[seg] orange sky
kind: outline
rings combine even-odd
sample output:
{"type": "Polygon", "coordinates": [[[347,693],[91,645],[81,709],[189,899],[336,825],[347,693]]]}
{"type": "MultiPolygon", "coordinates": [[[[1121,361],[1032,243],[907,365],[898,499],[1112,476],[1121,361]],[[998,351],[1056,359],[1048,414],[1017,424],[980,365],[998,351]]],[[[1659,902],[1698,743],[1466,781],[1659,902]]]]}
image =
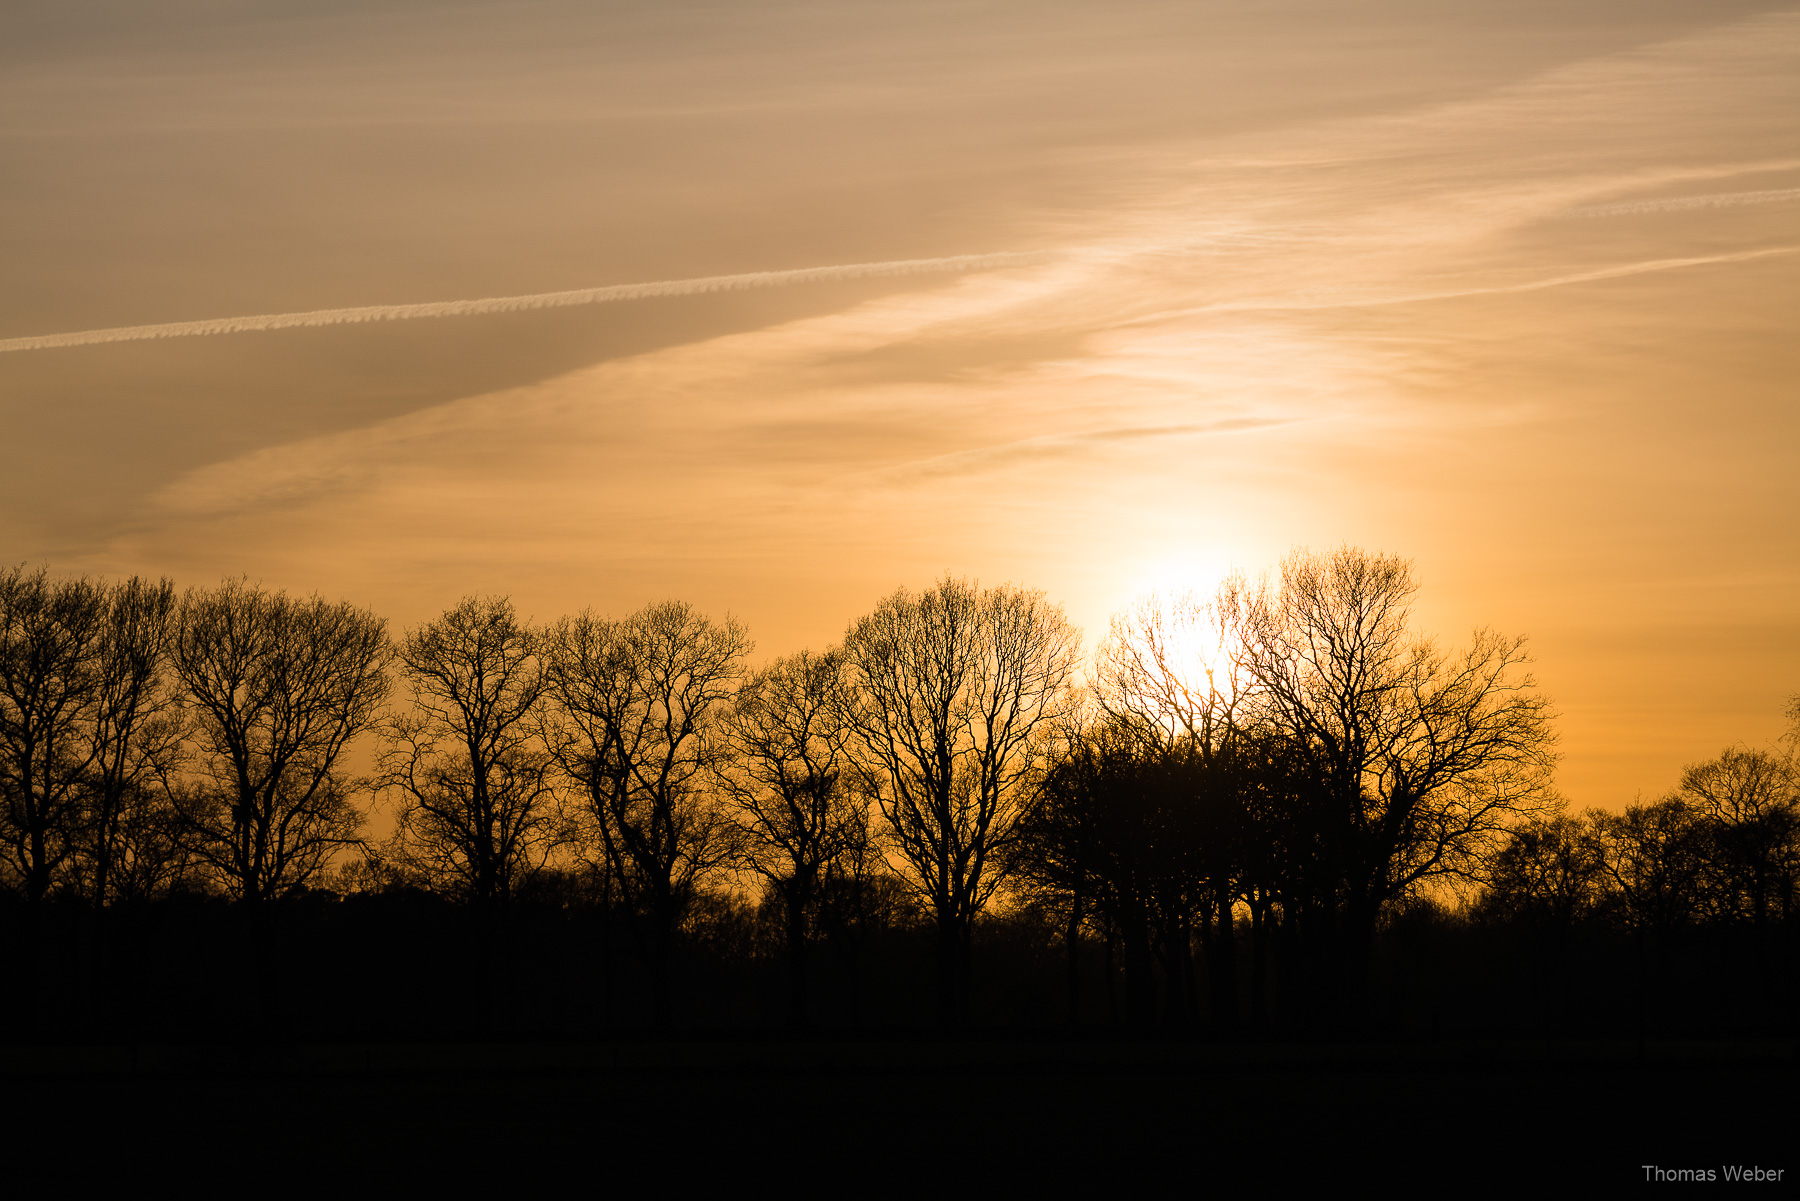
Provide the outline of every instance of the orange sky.
{"type": "Polygon", "coordinates": [[[506,591],[540,619],[587,605],[618,614],[671,594],[747,620],[764,654],[823,645],[891,588],[950,572],[1044,587],[1095,640],[1134,594],[1270,567],[1292,546],[1350,543],[1413,557],[1422,583],[1419,625],[1454,643],[1479,623],[1529,635],[1563,732],[1562,789],[1578,804],[1618,805],[1669,788],[1681,764],[1775,735],[1800,678],[1800,386],[1800,8],[1749,4],[639,4],[192,3],[17,4],[0,21],[0,338],[245,314],[529,293],[618,283],[965,254],[1044,252],[1035,265],[955,275],[879,278],[558,310],[0,353],[0,394],[12,452],[0,488],[0,558],[101,573],[168,573],[189,584],[236,573],[367,604],[405,626],[474,591],[506,591]]]}

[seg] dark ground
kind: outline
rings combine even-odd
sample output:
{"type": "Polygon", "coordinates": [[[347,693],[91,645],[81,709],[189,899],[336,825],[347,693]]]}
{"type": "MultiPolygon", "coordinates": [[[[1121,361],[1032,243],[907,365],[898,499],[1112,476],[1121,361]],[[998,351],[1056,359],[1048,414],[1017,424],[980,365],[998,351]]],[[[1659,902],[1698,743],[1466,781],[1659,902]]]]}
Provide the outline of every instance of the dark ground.
{"type": "Polygon", "coordinates": [[[1779,1193],[1797,1177],[1793,1041],[1650,1043],[1643,1059],[1635,1042],[1306,1044],[1069,1040],[1038,1036],[951,1040],[912,1037],[798,1040],[710,1037],[589,1042],[320,1044],[277,1047],[179,1046],[29,1047],[0,1050],[9,1178],[72,1186],[99,1176],[143,1182],[187,1180],[200,1191],[283,1192],[308,1180],[357,1193],[398,1183],[501,1177],[514,1189],[567,1184],[584,1194],[690,1188],[715,1180],[752,1192],[937,1192],[948,1185],[1103,1182],[1194,1195],[1225,1184],[1463,1193],[1501,1187],[1644,1187],[1643,1165],[1714,1168],[1736,1162],[1788,1169],[1779,1193]]]}

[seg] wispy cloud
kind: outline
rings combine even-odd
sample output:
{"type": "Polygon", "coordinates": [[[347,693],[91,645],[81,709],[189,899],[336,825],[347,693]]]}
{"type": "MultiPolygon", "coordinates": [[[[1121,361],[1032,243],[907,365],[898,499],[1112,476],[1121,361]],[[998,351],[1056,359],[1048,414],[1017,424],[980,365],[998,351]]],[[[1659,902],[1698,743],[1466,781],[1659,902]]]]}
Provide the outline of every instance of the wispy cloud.
{"type": "Polygon", "coordinates": [[[980,447],[901,464],[879,474],[879,482],[910,483],[998,469],[1017,463],[1071,458],[1111,444],[1260,430],[1291,424],[1290,420],[1275,418],[1238,418],[1209,422],[1146,427],[1111,428],[1064,435],[1028,438],[992,446],[980,447]]]}
{"type": "MultiPolygon", "coordinates": [[[[1462,333],[1441,323],[1414,322],[1404,336],[1370,337],[1361,312],[1461,298],[1530,296],[1587,283],[1782,258],[1796,246],[1608,247],[1567,236],[1526,244],[1515,241],[1576,201],[1632,188],[1791,164],[1757,138],[1721,146],[1716,133],[1789,91],[1800,20],[1779,15],[1672,44],[1575,65],[1482,97],[1401,114],[1242,134],[1180,152],[1163,146],[1134,160],[1119,151],[1101,156],[1121,180],[1115,205],[1043,222],[1058,251],[861,264],[444,304],[335,310],[248,320],[300,325],[482,312],[887,273],[945,270],[966,277],[946,287],[873,301],[846,311],[597,367],[343,437],[272,448],[186,476],[160,494],[160,513],[225,518],[254,506],[328,504],[364,492],[390,507],[443,491],[419,482],[441,474],[503,513],[521,478],[540,491],[562,477],[571,495],[648,495],[737,496],[730,521],[773,504],[848,513],[864,500],[844,490],[984,487],[1019,463],[1053,462],[1106,445],[1143,450],[1192,435],[1282,429],[1257,455],[1306,442],[1325,418],[1335,437],[1395,437],[1408,420],[1446,421],[1492,402],[1479,387],[1442,387],[1431,410],[1407,407],[1408,380],[1454,372],[1462,333]],[[991,352],[1030,337],[1057,348],[1017,362],[991,352]],[[635,416],[623,424],[613,398],[627,396],[635,416]],[[960,365],[919,372],[920,361],[960,365]]],[[[1130,493],[1157,483],[1125,466],[1091,485],[1130,493]]],[[[1241,469],[1242,455],[1218,460],[1220,473],[1241,469]]],[[[1692,203],[1696,215],[1733,206],[1692,203]]]]}

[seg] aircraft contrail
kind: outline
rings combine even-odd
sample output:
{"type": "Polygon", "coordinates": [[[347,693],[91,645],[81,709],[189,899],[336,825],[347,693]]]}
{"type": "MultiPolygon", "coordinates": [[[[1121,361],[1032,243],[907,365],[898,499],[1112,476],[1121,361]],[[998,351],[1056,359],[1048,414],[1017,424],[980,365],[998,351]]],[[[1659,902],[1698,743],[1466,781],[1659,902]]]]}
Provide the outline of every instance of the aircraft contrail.
{"type": "Polygon", "coordinates": [[[505,297],[398,305],[384,305],[222,318],[0,339],[0,352],[37,350],[117,342],[447,316],[463,316],[743,290],[797,284],[931,273],[960,273],[1043,263],[1055,257],[1046,252],[1020,252],[864,263],[651,282],[505,297]]]}
{"type": "Polygon", "coordinates": [[[1793,188],[1652,199],[1573,208],[1565,211],[1567,217],[1598,217],[1784,202],[1800,200],[1800,188],[1793,188]]]}

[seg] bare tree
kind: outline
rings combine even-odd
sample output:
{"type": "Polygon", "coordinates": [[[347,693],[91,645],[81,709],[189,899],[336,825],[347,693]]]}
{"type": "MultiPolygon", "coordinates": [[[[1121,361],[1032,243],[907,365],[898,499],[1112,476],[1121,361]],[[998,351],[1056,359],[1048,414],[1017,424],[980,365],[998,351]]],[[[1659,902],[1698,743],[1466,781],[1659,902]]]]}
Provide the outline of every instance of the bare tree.
{"type": "Polygon", "coordinates": [[[1448,654],[1407,629],[1415,586],[1409,565],[1398,558],[1345,547],[1328,555],[1297,551],[1282,562],[1279,587],[1235,596],[1231,609],[1258,698],[1258,719],[1308,751],[1325,786],[1318,799],[1329,811],[1315,816],[1334,852],[1342,882],[1339,909],[1352,990],[1358,989],[1369,937],[1382,907],[1431,880],[1476,878],[1510,823],[1544,808],[1553,760],[1548,701],[1535,692],[1523,640],[1478,629],[1468,649],[1448,654]]]}
{"type": "Polygon", "coordinates": [[[85,579],[53,581],[43,567],[31,573],[17,567],[0,575],[0,796],[5,802],[0,817],[6,868],[20,879],[27,899],[36,904],[49,893],[61,869],[78,851],[90,775],[97,753],[92,724],[101,682],[99,666],[108,608],[105,586],[85,579]]]}
{"type": "Polygon", "coordinates": [[[737,829],[710,792],[727,747],[718,727],[722,711],[742,673],[742,660],[752,647],[746,631],[735,619],[714,623],[682,602],[655,604],[618,622],[587,613],[560,622],[551,635],[548,655],[557,729],[553,749],[560,767],[576,787],[583,802],[586,838],[605,861],[600,865],[624,903],[640,956],[651,976],[657,1020],[666,1024],[672,1017],[670,962],[677,934],[701,886],[734,858],[737,829]]]}
{"type": "Polygon", "coordinates": [[[190,589],[182,600],[172,658],[194,721],[189,735],[193,775],[173,791],[193,848],[227,892],[252,911],[314,878],[338,849],[355,844],[364,818],[351,799],[358,784],[344,774],[340,763],[349,742],[372,727],[388,687],[386,669],[390,652],[382,619],[352,606],[267,592],[240,580],[228,580],[215,589],[190,589]]]}
{"type": "Polygon", "coordinates": [[[1165,750],[1182,741],[1207,761],[1239,734],[1251,686],[1230,618],[1232,599],[1238,586],[1234,580],[1218,601],[1187,593],[1171,598],[1151,594],[1112,620],[1111,630],[1096,654],[1096,703],[1119,731],[1128,730],[1165,750]]]}
{"type": "MultiPolygon", "coordinates": [[[[1210,1010],[1214,1021],[1226,1026],[1235,1021],[1237,1002],[1236,906],[1240,897],[1249,902],[1253,932],[1253,965],[1266,964],[1264,913],[1268,907],[1267,881],[1249,869],[1234,843],[1242,839],[1249,814],[1243,801],[1253,777],[1266,788],[1267,772],[1245,772],[1250,760],[1267,759],[1267,746],[1250,747],[1259,734],[1254,728],[1254,688],[1231,617],[1243,583],[1234,576],[1213,599],[1187,593],[1172,598],[1150,595],[1113,619],[1111,631],[1096,655],[1096,703],[1115,733],[1137,743],[1136,754],[1165,764],[1182,782],[1183,796],[1168,815],[1180,830],[1198,840],[1181,855],[1171,854],[1171,837],[1164,835],[1163,872],[1157,897],[1164,959],[1187,965],[1193,930],[1198,927],[1205,948],[1210,1010]]],[[[1197,1009],[1197,996],[1183,999],[1187,971],[1170,970],[1172,1010],[1197,1009]]],[[[1125,934],[1130,965],[1130,923],[1113,918],[1125,934]]]]}
{"type": "Polygon", "coordinates": [[[1180,810],[1192,807],[1171,760],[1132,723],[1109,719],[1078,731],[1058,753],[1033,804],[1027,809],[1006,852],[1009,869],[1026,888],[1065,912],[1065,952],[1069,959],[1071,1024],[1079,1011],[1074,997],[1077,947],[1082,922],[1119,934],[1125,949],[1126,1014],[1132,1026],[1147,1026],[1154,1020],[1153,939],[1157,901],[1174,877],[1186,876],[1181,860],[1186,859],[1180,810]]]}
{"type": "Polygon", "coordinates": [[[176,623],[177,600],[173,583],[166,578],[154,584],[135,577],[108,590],[106,618],[97,659],[98,678],[93,719],[94,750],[84,859],[88,895],[101,907],[118,895],[141,898],[157,891],[182,873],[183,859],[172,836],[172,817],[165,791],[157,785],[173,771],[180,755],[183,726],[167,658],[176,623]]]}
{"type": "Polygon", "coordinates": [[[1747,918],[1757,932],[1759,946],[1770,923],[1789,919],[1800,889],[1800,764],[1792,757],[1744,747],[1730,747],[1714,760],[1686,767],[1675,795],[1696,815],[1704,831],[1704,853],[1713,917],[1727,922],[1747,918]]]}
{"type": "Polygon", "coordinates": [[[735,807],[742,836],[742,864],[764,878],[782,905],[790,976],[790,1010],[795,1023],[806,1021],[808,923],[830,870],[842,858],[852,874],[862,866],[859,854],[868,842],[868,802],[854,787],[848,756],[847,699],[843,653],[835,649],[818,655],[805,651],[781,659],[751,676],[735,697],[722,731],[731,753],[720,774],[721,789],[735,807]]]}
{"type": "Polygon", "coordinates": [[[561,823],[538,717],[549,683],[539,656],[541,635],[520,623],[508,598],[470,598],[432,622],[408,632],[397,650],[400,672],[411,692],[412,708],[389,719],[380,782],[401,797],[396,848],[401,859],[436,887],[486,907],[507,901],[541,868],[560,839],[561,823]]]}
{"type": "Polygon", "coordinates": [[[1530,950],[1536,998],[1545,1037],[1549,1037],[1569,1007],[1574,992],[1571,971],[1576,930],[1597,912],[1605,896],[1605,868],[1601,837],[1594,822],[1585,816],[1569,815],[1559,806],[1515,827],[1497,853],[1472,913],[1484,922],[1503,924],[1523,938],[1530,950]]]}
{"type": "Polygon", "coordinates": [[[941,1017],[948,1025],[966,1017],[969,994],[969,937],[972,924],[1002,881],[996,856],[1043,777],[1046,735],[1072,702],[1080,635],[1041,593],[1004,587],[981,591],[971,582],[947,577],[922,594],[902,588],[849,628],[844,645],[858,692],[850,712],[864,787],[877,799],[895,849],[909,870],[910,883],[934,914],[938,938],[941,1017]]]}
{"type": "Polygon", "coordinates": [[[1598,902],[1604,870],[1600,839],[1592,822],[1557,809],[1516,826],[1497,852],[1475,911],[1483,916],[1509,920],[1563,932],[1587,916],[1598,902]]]}
{"type": "Polygon", "coordinates": [[[1641,1057],[1648,1029],[1650,1000],[1661,972],[1651,970],[1662,963],[1675,933],[1692,921],[1704,906],[1705,833],[1691,805],[1672,797],[1657,803],[1629,805],[1621,815],[1593,809],[1586,814],[1598,840],[1601,867],[1608,887],[1604,901],[1607,912],[1630,933],[1636,953],[1636,1020],[1641,1057]]]}

